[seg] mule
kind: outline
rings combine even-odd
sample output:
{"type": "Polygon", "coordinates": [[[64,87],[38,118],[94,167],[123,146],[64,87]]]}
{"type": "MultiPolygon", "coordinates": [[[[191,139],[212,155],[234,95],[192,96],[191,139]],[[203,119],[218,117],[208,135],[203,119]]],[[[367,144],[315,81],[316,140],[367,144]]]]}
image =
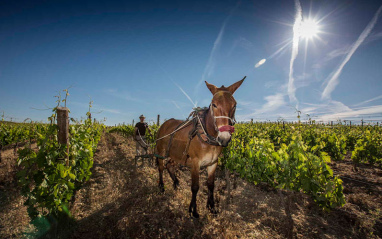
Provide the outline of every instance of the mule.
{"type": "Polygon", "coordinates": [[[240,86],[246,77],[228,87],[224,87],[224,85],[219,88],[205,81],[207,87],[213,95],[211,103],[207,109],[194,111],[191,119],[185,121],[173,119],[170,119],[163,123],[158,131],[157,138],[156,151],[159,175],[159,188],[164,193],[163,172],[165,166],[173,181],[174,190],[176,189],[179,183],[175,173],[177,163],[191,168],[191,183],[192,198],[189,207],[189,212],[193,217],[198,218],[196,199],[199,188],[199,173],[201,167],[207,167],[208,177],[207,181],[208,193],[207,207],[212,213],[216,213],[214,202],[214,186],[215,172],[218,162],[218,156],[221,154],[223,147],[228,146],[234,129],[236,104],[233,94],[240,86]]]}

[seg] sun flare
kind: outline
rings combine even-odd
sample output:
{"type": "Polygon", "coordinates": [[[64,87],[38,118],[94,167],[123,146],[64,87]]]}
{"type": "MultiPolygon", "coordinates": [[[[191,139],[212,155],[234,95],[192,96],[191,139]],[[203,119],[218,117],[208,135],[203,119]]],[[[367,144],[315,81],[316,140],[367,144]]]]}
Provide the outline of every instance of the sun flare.
{"type": "Polygon", "coordinates": [[[301,37],[307,39],[311,39],[317,36],[319,32],[319,26],[317,22],[311,19],[308,19],[301,22],[300,31],[301,37]]]}

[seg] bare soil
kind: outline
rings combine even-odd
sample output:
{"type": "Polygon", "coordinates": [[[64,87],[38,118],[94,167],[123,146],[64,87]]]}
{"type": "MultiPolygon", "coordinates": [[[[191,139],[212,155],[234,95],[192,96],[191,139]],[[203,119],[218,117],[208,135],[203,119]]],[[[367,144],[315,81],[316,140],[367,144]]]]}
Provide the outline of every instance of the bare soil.
{"type": "MultiPolygon", "coordinates": [[[[218,215],[212,215],[206,208],[207,199],[206,170],[201,171],[201,185],[198,196],[198,211],[201,217],[197,220],[189,216],[188,209],[191,197],[190,171],[186,168],[180,168],[177,172],[180,183],[178,190],[173,190],[172,181],[167,172],[164,173],[165,193],[159,193],[158,182],[158,173],[156,167],[146,162],[138,161],[137,168],[134,163],[135,149],[135,142],[115,134],[104,134],[98,146],[94,159],[93,176],[76,195],[70,210],[76,224],[64,238],[284,238],[289,234],[290,222],[285,212],[285,202],[290,202],[290,214],[293,220],[292,238],[382,238],[382,169],[367,165],[359,165],[359,171],[354,173],[349,154],[340,162],[332,162],[331,166],[335,173],[342,178],[347,202],[344,207],[327,212],[317,207],[309,197],[301,193],[280,192],[264,185],[255,185],[230,174],[231,193],[229,197],[231,204],[227,204],[228,194],[224,171],[218,168],[215,184],[215,198],[218,215]]],[[[36,229],[30,224],[23,198],[14,176],[17,171],[16,160],[13,149],[3,151],[3,159],[0,165],[0,238],[19,238],[30,237],[25,233],[32,232],[36,229]]]]}

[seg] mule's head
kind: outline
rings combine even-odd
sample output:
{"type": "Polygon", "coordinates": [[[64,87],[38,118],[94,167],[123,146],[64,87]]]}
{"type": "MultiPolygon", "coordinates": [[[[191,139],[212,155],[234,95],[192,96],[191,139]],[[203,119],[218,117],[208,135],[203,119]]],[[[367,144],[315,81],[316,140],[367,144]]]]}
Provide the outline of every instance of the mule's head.
{"type": "Polygon", "coordinates": [[[236,102],[233,96],[234,92],[238,89],[246,77],[243,78],[243,79],[227,87],[222,86],[219,88],[212,84],[209,84],[206,80],[206,85],[213,95],[212,101],[210,105],[210,113],[213,118],[215,130],[219,131],[218,132],[217,140],[221,146],[226,147],[231,140],[231,136],[234,131],[235,115],[236,106],[236,102]]]}

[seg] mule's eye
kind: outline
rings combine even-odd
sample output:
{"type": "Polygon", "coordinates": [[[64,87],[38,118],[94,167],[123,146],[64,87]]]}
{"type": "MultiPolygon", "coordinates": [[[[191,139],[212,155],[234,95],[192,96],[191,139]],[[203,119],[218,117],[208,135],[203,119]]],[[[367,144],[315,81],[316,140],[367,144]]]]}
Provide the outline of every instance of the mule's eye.
{"type": "Polygon", "coordinates": [[[216,108],[218,107],[214,104],[211,105],[215,108],[216,108]]]}

